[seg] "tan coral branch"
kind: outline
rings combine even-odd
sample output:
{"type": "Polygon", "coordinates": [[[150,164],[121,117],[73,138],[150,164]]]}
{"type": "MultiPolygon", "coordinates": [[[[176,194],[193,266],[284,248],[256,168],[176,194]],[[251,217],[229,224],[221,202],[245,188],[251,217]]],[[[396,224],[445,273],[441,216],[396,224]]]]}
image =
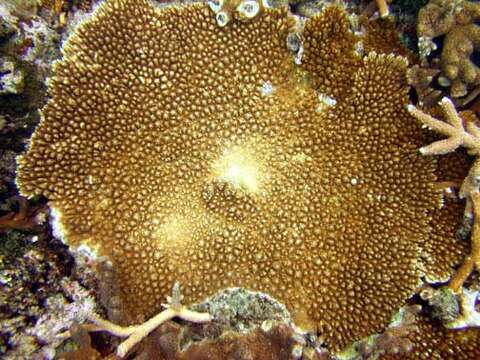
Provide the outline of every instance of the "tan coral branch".
{"type": "Polygon", "coordinates": [[[473,124],[468,127],[464,126],[463,121],[457,112],[451,100],[445,97],[441,100],[439,104],[442,108],[445,114],[446,122],[436,119],[412,105],[408,105],[409,112],[426,126],[440,134],[448,136],[447,139],[436,141],[429,145],[421,148],[420,151],[423,155],[440,155],[452,152],[462,145],[476,154],[480,151],[480,139],[475,136],[479,132],[470,133],[468,130],[473,124]]]}
{"type": "Polygon", "coordinates": [[[480,269],[480,192],[476,192],[471,194],[472,198],[473,207],[475,218],[471,241],[472,243],[472,247],[471,252],[472,260],[477,269],[480,269]]]}
{"type": "MultiPolygon", "coordinates": [[[[462,146],[466,148],[470,154],[479,156],[480,152],[480,129],[475,125],[474,121],[464,120],[461,118],[451,100],[447,98],[443,98],[439,104],[445,115],[445,121],[441,121],[418,109],[412,105],[408,105],[408,111],[426,126],[440,134],[448,136],[447,139],[436,141],[431,144],[420,149],[421,153],[425,155],[435,155],[444,154],[455,151],[458,147],[462,146]]],[[[471,253],[466,258],[449,283],[449,288],[456,293],[462,292],[463,285],[468,277],[475,268],[480,269],[480,205],[479,180],[480,168],[478,157],[477,159],[463,182],[460,189],[460,196],[467,199],[466,210],[467,214],[473,216],[474,223],[471,238],[471,253]]]]}
{"type": "Polygon", "coordinates": [[[387,17],[389,14],[389,10],[388,5],[386,0],[376,0],[377,6],[379,10],[379,13],[381,17],[387,17]]]}
{"type": "Polygon", "coordinates": [[[463,285],[474,268],[474,262],[472,256],[467,256],[463,262],[461,266],[456,272],[450,281],[448,286],[453,292],[458,294],[462,289],[463,285]]]}
{"type": "MultiPolygon", "coordinates": [[[[408,111],[424,125],[438,133],[447,136],[447,139],[439,140],[421,148],[420,151],[423,155],[440,155],[449,153],[455,151],[458,147],[462,146],[466,148],[469,154],[477,156],[480,154],[480,130],[473,121],[467,120],[464,121],[458,113],[452,101],[445,97],[439,103],[445,115],[445,121],[441,121],[418,109],[412,105],[408,105],[408,111]]],[[[471,168],[467,176],[461,185],[459,195],[467,200],[465,214],[469,216],[473,216],[471,194],[478,191],[479,178],[480,174],[480,165],[477,159],[471,168]]]]}
{"type": "Polygon", "coordinates": [[[183,297],[180,292],[179,284],[175,282],[172,293],[172,297],[167,298],[168,303],[164,305],[166,309],[144,323],[140,325],[123,327],[102,319],[95,315],[91,316],[90,320],[96,325],[92,328],[87,328],[91,331],[106,331],[116,336],[123,337],[128,337],[125,341],[121,343],[117,349],[117,356],[123,357],[137,344],[151,333],[155,329],[163,323],[175,317],[178,317],[184,320],[197,323],[210,322],[213,318],[209,313],[201,313],[189,310],[186,306],[182,305],[181,301],[183,297]]]}

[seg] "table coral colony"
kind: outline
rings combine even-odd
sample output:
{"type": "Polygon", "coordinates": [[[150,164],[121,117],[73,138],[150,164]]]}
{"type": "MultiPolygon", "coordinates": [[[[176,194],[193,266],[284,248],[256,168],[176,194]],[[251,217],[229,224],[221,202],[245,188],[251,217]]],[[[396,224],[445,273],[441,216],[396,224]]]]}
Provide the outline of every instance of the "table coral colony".
{"type": "Polygon", "coordinates": [[[109,258],[118,272],[122,299],[131,323],[158,313],[175,280],[183,284],[185,303],[197,302],[223,288],[237,286],[262,291],[285,303],[301,325],[322,334],[331,349],[341,349],[353,341],[384,329],[393,314],[416,289],[422,276],[433,278],[449,277],[450,262],[459,259],[451,226],[441,226],[440,194],[435,185],[436,162],[417,153],[423,144],[418,124],[407,111],[406,60],[390,54],[356,53],[358,38],[352,33],[344,10],[329,6],[319,15],[307,20],[301,34],[301,49],[292,54],[291,39],[300,30],[286,9],[270,9],[261,4],[241,11],[229,2],[223,12],[221,5],[192,4],[181,7],[158,8],[145,0],[105,0],[65,43],[62,60],[57,62],[48,85],[51,96],[26,153],[19,158],[17,184],[23,196],[45,195],[56,216],[56,226],[70,246],[88,245],[100,255],[109,258]],[[451,248],[456,256],[445,257],[451,248]]]}

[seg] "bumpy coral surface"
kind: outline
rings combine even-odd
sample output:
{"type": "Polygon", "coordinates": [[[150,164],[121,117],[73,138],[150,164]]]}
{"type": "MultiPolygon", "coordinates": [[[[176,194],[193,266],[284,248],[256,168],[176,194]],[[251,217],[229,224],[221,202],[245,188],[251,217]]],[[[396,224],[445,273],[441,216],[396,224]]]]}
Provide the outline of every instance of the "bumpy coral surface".
{"type": "Polygon", "coordinates": [[[43,110],[43,119],[32,138],[28,152],[19,159],[18,185],[23,195],[45,194],[57,215],[57,228],[73,246],[85,243],[112,260],[117,270],[127,312],[135,317],[147,317],[158,311],[175,280],[184,285],[185,303],[198,301],[224,287],[239,286],[268,293],[283,302],[302,324],[320,332],[334,350],[383,328],[392,314],[420,283],[422,246],[429,236],[430,215],[439,204],[439,193],[434,186],[434,162],[417,153],[422,141],[418,125],[405,109],[408,102],[404,59],[372,53],[363,59],[354,52],[355,41],[344,13],[333,7],[307,22],[304,32],[304,54],[298,67],[285,43],[294,23],[285,10],[266,10],[252,21],[232,21],[220,28],[206,4],[160,10],[144,0],[107,0],[63,47],[64,59],[56,64],[49,88],[52,99],[43,110]]]}
{"type": "MultiPolygon", "coordinates": [[[[463,180],[467,175],[471,164],[464,153],[456,152],[438,158],[438,166],[436,170],[438,185],[444,192],[444,206],[435,210],[432,215],[432,226],[431,239],[424,244],[424,265],[426,269],[426,279],[430,282],[444,282],[448,280],[452,274],[451,264],[460,264],[469,250],[469,242],[465,234],[462,236],[461,230],[464,225],[464,221],[463,214],[465,206],[464,201],[460,200],[458,193],[452,187],[459,187],[463,180]]],[[[428,143],[432,142],[432,137],[430,133],[428,143]]],[[[433,139],[438,140],[439,136],[433,139]]]]}
{"type": "Polygon", "coordinates": [[[468,360],[480,358],[480,329],[475,328],[456,330],[447,330],[438,324],[435,324],[425,319],[421,319],[418,323],[418,330],[410,335],[409,337],[413,345],[413,350],[408,354],[404,354],[397,356],[390,356],[381,357],[382,360],[393,359],[403,359],[407,360],[411,359],[428,360],[432,359],[451,360],[468,360]]]}

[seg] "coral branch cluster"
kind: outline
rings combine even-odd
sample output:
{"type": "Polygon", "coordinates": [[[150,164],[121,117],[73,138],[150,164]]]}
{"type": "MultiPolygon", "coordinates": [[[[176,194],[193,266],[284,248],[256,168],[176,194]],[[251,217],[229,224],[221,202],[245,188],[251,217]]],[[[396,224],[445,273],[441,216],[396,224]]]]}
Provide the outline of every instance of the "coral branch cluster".
{"type": "Polygon", "coordinates": [[[408,106],[409,112],[423,124],[439,134],[447,136],[446,139],[436,141],[431,144],[420,149],[421,153],[425,155],[437,155],[446,154],[454,151],[460,147],[464,147],[471,155],[475,156],[475,160],[467,176],[461,185],[459,195],[467,200],[465,212],[467,216],[473,218],[473,226],[471,234],[471,248],[470,253],[465,259],[448,284],[448,288],[454,293],[459,295],[461,311],[457,318],[448,322],[447,326],[455,328],[467,326],[480,326],[480,315],[477,311],[475,306],[478,293],[464,288],[464,284],[475,268],[480,271],[480,160],[480,128],[476,123],[476,117],[469,112],[458,113],[450,99],[444,97],[439,104],[444,113],[445,121],[437,119],[411,105],[408,106]]]}
{"type": "Polygon", "coordinates": [[[441,57],[441,65],[443,73],[440,83],[447,86],[451,86],[450,93],[452,97],[461,97],[466,95],[469,89],[480,84],[480,70],[471,58],[480,48],[480,28],[476,23],[480,18],[480,3],[462,0],[432,0],[420,10],[418,18],[417,32],[419,39],[419,47],[422,55],[428,56],[437,46],[432,39],[445,35],[441,57]]]}
{"type": "Polygon", "coordinates": [[[463,119],[457,111],[451,99],[444,97],[439,104],[445,115],[445,121],[439,120],[411,105],[408,106],[408,111],[425,126],[440,134],[448,137],[442,140],[436,141],[429,145],[421,148],[420,151],[423,155],[440,155],[449,153],[454,151],[461,146],[467,149],[469,153],[477,158],[470,171],[460,188],[460,197],[467,199],[466,213],[473,216],[472,206],[474,199],[479,190],[480,180],[480,163],[478,159],[480,152],[480,129],[475,122],[475,117],[466,112],[463,119]]]}
{"type": "Polygon", "coordinates": [[[142,324],[142,325],[122,327],[100,318],[92,313],[89,320],[94,324],[86,327],[90,331],[106,331],[113,335],[121,337],[128,337],[117,347],[117,355],[124,358],[132,348],[150,334],[154,330],[162,324],[175,317],[188,321],[198,323],[210,322],[213,318],[209,313],[202,313],[189,310],[186,306],[182,305],[181,301],[183,297],[180,292],[180,285],[175,282],[172,292],[172,296],[167,298],[167,304],[163,305],[166,309],[142,324]]]}

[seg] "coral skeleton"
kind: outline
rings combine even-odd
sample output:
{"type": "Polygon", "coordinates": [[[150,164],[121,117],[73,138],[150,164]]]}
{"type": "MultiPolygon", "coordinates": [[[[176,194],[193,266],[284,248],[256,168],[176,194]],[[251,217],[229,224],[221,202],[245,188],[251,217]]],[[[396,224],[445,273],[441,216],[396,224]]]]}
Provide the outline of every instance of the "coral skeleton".
{"type": "Polygon", "coordinates": [[[186,306],[182,305],[181,301],[183,297],[180,291],[180,287],[179,283],[175,283],[172,292],[172,296],[167,297],[167,304],[163,305],[166,309],[144,323],[140,325],[123,327],[102,319],[95,315],[91,315],[89,320],[93,322],[93,326],[87,326],[88,331],[106,331],[114,335],[121,337],[128,337],[125,341],[120,344],[117,350],[117,356],[123,357],[137,344],[150,334],[155,329],[168,320],[178,317],[184,320],[196,323],[210,322],[213,318],[210,314],[197,312],[189,310],[186,306]]]}

